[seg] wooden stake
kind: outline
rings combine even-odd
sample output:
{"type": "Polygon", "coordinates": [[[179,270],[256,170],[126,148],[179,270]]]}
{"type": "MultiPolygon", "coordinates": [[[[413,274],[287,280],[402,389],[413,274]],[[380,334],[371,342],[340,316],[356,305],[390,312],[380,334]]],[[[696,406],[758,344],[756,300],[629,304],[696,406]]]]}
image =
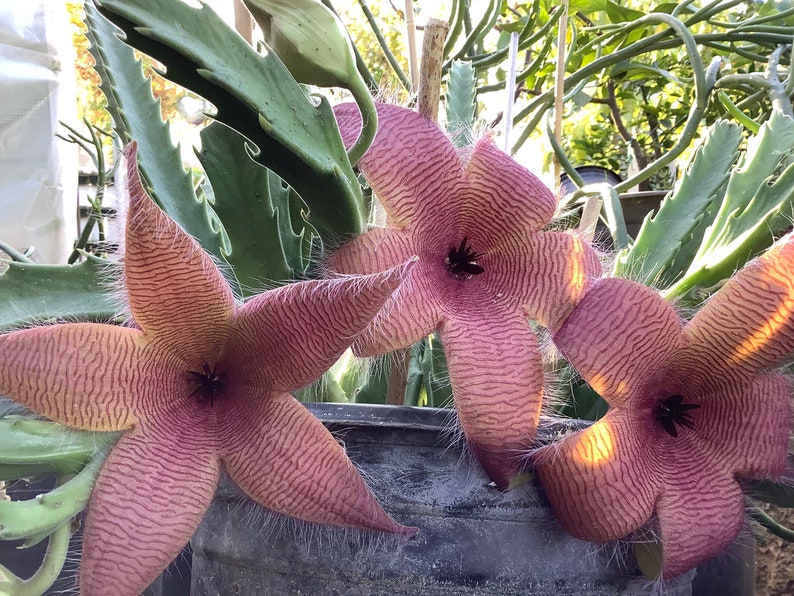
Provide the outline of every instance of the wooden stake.
{"type": "Polygon", "coordinates": [[[444,45],[450,26],[446,21],[438,19],[429,19],[425,26],[421,62],[421,68],[418,87],[418,98],[417,111],[428,119],[437,121],[439,108],[444,45]]]}

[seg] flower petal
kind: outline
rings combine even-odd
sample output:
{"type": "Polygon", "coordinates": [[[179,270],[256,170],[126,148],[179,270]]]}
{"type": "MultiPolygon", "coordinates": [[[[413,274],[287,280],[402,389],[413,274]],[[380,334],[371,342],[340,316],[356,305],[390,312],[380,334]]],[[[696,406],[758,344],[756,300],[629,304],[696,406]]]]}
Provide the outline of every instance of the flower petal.
{"type": "MultiPolygon", "coordinates": [[[[435,223],[446,214],[452,222],[453,211],[438,209],[438,204],[454,198],[462,181],[463,166],[454,147],[436,123],[413,111],[393,105],[377,103],[378,131],[372,144],[358,164],[377,197],[383,205],[393,224],[400,229],[410,223],[420,227],[426,223],[435,223]]],[[[337,105],[334,110],[345,146],[351,146],[361,130],[361,115],[355,103],[337,105]]]]}
{"type": "Polygon", "coordinates": [[[786,376],[766,373],[744,383],[721,384],[714,388],[713,393],[697,400],[701,407],[694,412],[697,437],[703,441],[700,449],[709,453],[711,469],[722,470],[726,475],[760,479],[781,474],[785,467],[792,419],[790,398],[792,390],[791,380],[786,376]]]}
{"type": "Polygon", "coordinates": [[[160,419],[156,425],[142,426],[121,438],[106,461],[93,490],[85,526],[80,581],[82,594],[106,594],[110,588],[116,594],[137,594],[142,592],[180,552],[198,526],[214,495],[220,472],[220,463],[213,447],[205,441],[205,422],[197,418],[184,408],[160,419]]]}
{"type": "Polygon", "coordinates": [[[731,376],[745,376],[750,372],[774,366],[791,357],[794,352],[794,239],[777,246],[758,259],[749,263],[712,297],[693,319],[685,330],[690,345],[702,363],[701,370],[711,376],[715,367],[731,376]]]}
{"type": "Polygon", "coordinates": [[[371,320],[415,263],[413,261],[378,274],[294,283],[260,294],[249,301],[236,312],[232,324],[236,331],[235,341],[231,343],[224,359],[227,364],[223,368],[235,370],[241,381],[266,390],[272,389],[290,391],[304,386],[320,377],[352,343],[355,337],[371,320]]]}
{"type": "Polygon", "coordinates": [[[136,164],[136,144],[132,143],[126,148],[129,207],[125,241],[124,270],[130,308],[136,323],[148,334],[152,334],[176,351],[196,362],[215,360],[228,336],[228,321],[234,307],[234,297],[228,284],[209,255],[186,233],[154,203],[143,188],[136,164]]]}
{"type": "Polygon", "coordinates": [[[331,256],[328,266],[332,271],[345,274],[369,274],[381,272],[405,263],[417,254],[417,250],[413,247],[410,235],[393,228],[375,228],[355,237],[340,248],[331,256]]]}
{"type": "Polygon", "coordinates": [[[273,511],[310,522],[353,527],[403,534],[413,534],[416,530],[398,524],[380,507],[341,447],[317,418],[291,396],[281,393],[262,400],[252,395],[235,401],[225,419],[229,423],[224,428],[224,462],[231,477],[252,499],[273,511]]]}
{"type": "Polygon", "coordinates": [[[494,285],[507,300],[517,300],[529,318],[552,330],[556,330],[570,313],[592,283],[594,278],[601,276],[601,264],[595,251],[582,239],[567,233],[557,232],[544,232],[540,234],[527,234],[523,237],[504,237],[487,260],[487,267],[492,270],[486,274],[495,280],[494,285]]]}
{"type": "Polygon", "coordinates": [[[477,140],[465,168],[467,184],[464,192],[455,197],[463,229],[483,228],[483,234],[491,237],[514,233],[518,230],[539,230],[551,220],[556,206],[556,198],[549,188],[533,174],[496,146],[489,134],[477,140]]]}
{"type": "Polygon", "coordinates": [[[503,314],[491,313],[481,319],[464,320],[460,318],[445,321],[440,328],[440,335],[446,356],[455,405],[460,423],[473,454],[500,489],[507,489],[520,470],[522,456],[534,438],[540,413],[544,376],[537,338],[524,320],[503,314]]]}
{"type": "Polygon", "coordinates": [[[588,428],[541,449],[535,455],[535,470],[560,521],[567,531],[578,538],[599,542],[604,542],[619,539],[642,527],[652,516],[659,483],[652,466],[646,465],[641,437],[626,410],[613,409],[603,418],[588,428]]]}
{"type": "Polygon", "coordinates": [[[83,430],[110,431],[129,429],[161,399],[174,391],[179,382],[173,371],[175,364],[147,347],[149,343],[140,330],[93,323],[73,323],[29,328],[0,336],[0,393],[46,417],[66,425],[83,430]]]}
{"type": "Polygon", "coordinates": [[[670,363],[680,343],[681,327],[678,317],[672,308],[655,290],[625,279],[610,278],[598,281],[579,303],[553,338],[554,342],[569,362],[598,393],[612,405],[620,405],[641,397],[668,373],[670,363]]]}
{"type": "Polygon", "coordinates": [[[662,540],[662,575],[666,578],[671,578],[697,566],[722,552],[736,538],[744,520],[744,505],[742,491],[733,478],[712,467],[709,461],[701,461],[698,466],[691,466],[683,472],[674,465],[670,465],[664,477],[664,487],[656,505],[662,540]]]}

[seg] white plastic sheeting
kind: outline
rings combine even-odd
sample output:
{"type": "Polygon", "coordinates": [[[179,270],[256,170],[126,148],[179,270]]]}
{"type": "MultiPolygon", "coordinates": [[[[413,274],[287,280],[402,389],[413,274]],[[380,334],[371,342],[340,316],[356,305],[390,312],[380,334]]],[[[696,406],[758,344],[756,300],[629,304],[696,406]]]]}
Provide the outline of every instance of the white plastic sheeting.
{"type": "Polygon", "coordinates": [[[74,54],[65,3],[51,0],[16,1],[0,0],[0,240],[19,250],[35,247],[34,260],[42,262],[64,262],[71,249],[76,233],[77,147],[55,137],[56,131],[64,132],[57,121],[62,120],[74,125],[76,109],[74,54]]]}

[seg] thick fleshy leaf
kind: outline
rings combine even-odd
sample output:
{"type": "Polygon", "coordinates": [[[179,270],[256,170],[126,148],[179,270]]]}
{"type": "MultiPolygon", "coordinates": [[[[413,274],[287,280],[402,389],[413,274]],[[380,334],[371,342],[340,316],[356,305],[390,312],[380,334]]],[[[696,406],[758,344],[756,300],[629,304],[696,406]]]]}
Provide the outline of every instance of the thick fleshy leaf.
{"type": "Polygon", "coordinates": [[[564,232],[545,232],[541,234],[526,234],[519,243],[506,238],[496,247],[488,261],[488,278],[493,280],[492,285],[493,291],[505,300],[517,301],[517,307],[523,307],[525,315],[553,331],[557,329],[571,312],[588,288],[601,273],[601,266],[598,256],[592,248],[580,238],[564,232]]]}
{"type": "Polygon", "coordinates": [[[114,593],[131,595],[141,593],[180,552],[198,526],[212,499],[220,474],[220,462],[213,442],[207,440],[205,428],[213,423],[211,410],[202,410],[210,415],[202,417],[196,413],[201,410],[190,408],[175,411],[122,437],[108,457],[92,494],[85,526],[80,582],[82,594],[105,594],[111,586],[114,593]]]}
{"type": "Polygon", "coordinates": [[[354,527],[403,534],[414,534],[416,529],[403,526],[392,520],[379,505],[340,446],[318,419],[289,394],[279,394],[263,400],[248,396],[230,405],[223,426],[223,461],[232,479],[254,500],[273,511],[311,522],[354,527]]]}
{"type": "Polygon", "coordinates": [[[538,230],[547,224],[553,216],[557,201],[550,189],[528,170],[495,145],[494,141],[487,135],[477,141],[465,166],[466,188],[464,193],[453,198],[462,216],[472,220],[466,228],[485,227],[494,238],[501,234],[511,234],[518,230],[538,230]],[[482,218],[483,213],[489,213],[489,218],[482,218]]]}
{"type": "Polygon", "coordinates": [[[749,263],[715,294],[686,327],[685,332],[692,352],[697,358],[700,370],[711,375],[716,367],[723,374],[734,378],[748,375],[761,369],[774,366],[794,355],[794,240],[788,239],[758,259],[749,263]]]}
{"type": "MultiPolygon", "coordinates": [[[[444,133],[436,123],[410,110],[393,105],[377,103],[378,131],[372,144],[358,164],[390,218],[392,224],[401,229],[407,225],[420,226],[446,216],[451,221],[454,214],[448,210],[446,215],[437,208],[436,202],[427,199],[431,197],[452,197],[459,191],[462,180],[463,167],[457,152],[444,133]]],[[[345,146],[350,146],[358,136],[361,128],[361,115],[355,103],[348,103],[335,106],[334,111],[345,146]]]]}
{"type": "Polygon", "coordinates": [[[223,359],[243,383],[277,390],[292,391],[314,381],[333,364],[374,316],[416,262],[410,262],[378,274],[290,284],[262,294],[249,301],[236,312],[232,323],[236,338],[223,359]]]}
{"type": "Polygon", "coordinates": [[[581,539],[604,542],[621,538],[643,526],[652,516],[659,484],[655,466],[644,458],[642,431],[632,424],[631,415],[627,410],[614,409],[593,425],[535,453],[535,470],[559,519],[568,532],[581,539]]]}
{"type": "Polygon", "coordinates": [[[696,425],[698,441],[702,441],[702,451],[708,450],[711,469],[723,469],[726,474],[734,474],[746,478],[778,477],[785,468],[792,419],[791,412],[792,383],[788,377],[776,374],[767,374],[739,383],[716,383],[710,395],[705,395],[697,400],[701,407],[693,413],[700,423],[696,425]]]}
{"type": "Polygon", "coordinates": [[[744,521],[744,503],[741,489],[733,477],[725,474],[719,469],[713,468],[708,461],[689,459],[690,466],[685,471],[673,466],[667,466],[664,475],[664,488],[656,504],[656,510],[661,530],[662,546],[662,575],[666,578],[671,578],[701,564],[722,552],[736,537],[744,521]]]}
{"type": "Polygon", "coordinates": [[[178,353],[187,353],[196,360],[214,361],[228,338],[228,321],[234,307],[234,298],[230,287],[208,254],[173,221],[155,205],[142,186],[135,160],[137,152],[135,142],[126,148],[129,204],[124,266],[124,276],[129,297],[130,308],[137,324],[147,333],[155,336],[178,353]]]}
{"type": "Polygon", "coordinates": [[[0,336],[0,393],[52,420],[81,430],[112,431],[128,429],[138,422],[138,413],[154,407],[158,399],[173,392],[179,381],[175,373],[176,359],[162,356],[158,359],[147,357],[147,341],[140,330],[93,323],[73,323],[31,328],[0,336]]]}
{"type": "Polygon", "coordinates": [[[535,433],[539,417],[543,390],[543,369],[536,336],[526,323],[513,317],[492,313],[488,318],[447,320],[440,328],[440,335],[445,350],[456,410],[471,451],[501,489],[507,489],[520,470],[521,459],[535,433]]]}
{"type": "Polygon", "coordinates": [[[681,325],[675,311],[655,290],[628,280],[617,278],[599,280],[579,303],[553,338],[554,342],[569,362],[596,391],[613,406],[641,399],[647,390],[663,379],[668,373],[673,356],[680,345],[681,325]]]}

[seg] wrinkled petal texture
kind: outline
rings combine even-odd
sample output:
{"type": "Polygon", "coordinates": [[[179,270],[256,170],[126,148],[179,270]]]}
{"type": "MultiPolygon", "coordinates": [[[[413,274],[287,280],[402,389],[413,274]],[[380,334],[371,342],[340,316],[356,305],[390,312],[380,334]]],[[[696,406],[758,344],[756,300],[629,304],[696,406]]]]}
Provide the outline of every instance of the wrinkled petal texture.
{"type": "Polygon", "coordinates": [[[52,420],[81,430],[114,431],[129,429],[144,415],[172,393],[179,384],[174,372],[175,362],[166,356],[157,359],[150,345],[139,330],[92,323],[73,323],[30,328],[5,335],[0,346],[0,393],[52,420]]]}
{"type": "MultiPolygon", "coordinates": [[[[376,195],[384,207],[392,224],[400,230],[409,224],[416,226],[438,217],[437,201],[455,196],[462,178],[462,165],[456,150],[436,123],[412,111],[392,105],[377,103],[378,131],[372,144],[358,164],[376,195]],[[438,200],[428,200],[431,196],[438,200]]],[[[334,110],[344,144],[349,147],[355,140],[361,129],[361,115],[355,103],[337,105],[334,110]]],[[[446,223],[452,222],[451,215],[446,218],[446,223]]]]}
{"type": "Polygon", "coordinates": [[[504,241],[493,250],[487,261],[483,260],[483,264],[489,266],[483,275],[491,286],[491,293],[497,300],[514,301],[514,305],[523,311],[524,315],[553,331],[557,330],[585,293],[587,289],[601,274],[602,269],[598,256],[591,246],[579,238],[567,233],[550,231],[539,234],[528,234],[518,243],[504,241]]]}
{"type": "Polygon", "coordinates": [[[744,521],[744,504],[742,492],[736,481],[712,467],[708,461],[698,461],[689,457],[689,467],[681,470],[671,466],[665,477],[665,486],[656,504],[656,509],[661,531],[663,566],[663,577],[671,578],[703,563],[722,552],[737,536],[744,521]]]}
{"type": "Polygon", "coordinates": [[[235,341],[224,359],[235,372],[241,383],[265,389],[291,391],[313,382],[337,360],[374,316],[414,264],[411,262],[378,274],[290,284],[255,297],[240,308],[234,316],[235,341]]]}
{"type": "Polygon", "coordinates": [[[613,406],[618,406],[634,400],[642,400],[648,390],[668,375],[673,357],[681,343],[681,324],[674,310],[655,290],[628,280],[617,278],[599,280],[579,303],[552,339],[565,357],[594,390],[613,406]]]}
{"type": "Polygon", "coordinates": [[[215,360],[228,340],[228,322],[234,307],[234,297],[228,284],[208,254],[151,200],[143,188],[136,164],[136,144],[132,143],[126,148],[129,207],[125,238],[124,275],[131,311],[136,322],[147,334],[154,336],[178,354],[191,354],[196,362],[215,360]]]}
{"type": "Polygon", "coordinates": [[[702,375],[711,376],[716,368],[721,374],[734,378],[742,378],[761,369],[772,367],[791,357],[794,352],[794,240],[789,239],[769,251],[763,256],[749,263],[712,297],[688,325],[686,331],[691,354],[684,354],[697,362],[697,369],[702,375]]]}
{"type": "Polygon", "coordinates": [[[523,321],[507,316],[495,317],[493,313],[486,318],[473,320],[447,320],[439,330],[447,361],[456,410],[470,449],[500,489],[506,489],[520,470],[521,458],[535,433],[539,417],[543,390],[543,371],[537,339],[533,332],[523,321]]]}
{"type": "Polygon", "coordinates": [[[644,525],[652,516],[659,484],[652,465],[648,467],[643,444],[642,428],[635,427],[628,411],[614,408],[603,418],[588,428],[540,450],[535,455],[535,470],[560,521],[567,531],[578,538],[598,542],[604,542],[621,538],[644,525]]]}
{"type": "Polygon", "coordinates": [[[229,474],[243,491],[260,504],[276,512],[312,522],[407,534],[415,534],[415,529],[407,528],[392,520],[379,505],[341,447],[322,424],[289,394],[278,394],[267,400],[257,400],[253,394],[230,408],[222,431],[224,462],[229,474]]]}
{"type": "Polygon", "coordinates": [[[197,528],[213,497],[220,473],[220,463],[215,447],[201,431],[201,424],[211,424],[211,419],[199,420],[194,410],[174,410],[151,425],[142,426],[121,438],[106,460],[92,493],[85,525],[80,581],[81,593],[90,596],[107,594],[109,590],[122,596],[140,594],[179,553],[197,528]]]}
{"type": "MultiPolygon", "coordinates": [[[[407,276],[378,312],[373,321],[356,340],[352,346],[357,356],[367,357],[380,355],[414,343],[434,331],[441,319],[441,308],[442,298],[435,284],[435,270],[429,260],[420,258],[407,276]]],[[[418,248],[413,245],[411,236],[405,232],[391,228],[376,228],[358,236],[336,251],[330,260],[329,267],[334,271],[345,274],[359,273],[369,274],[395,267],[419,254],[418,248]]]]}
{"type": "Polygon", "coordinates": [[[705,452],[712,468],[722,470],[725,474],[757,479],[779,476],[784,470],[792,420],[791,413],[792,382],[787,376],[776,374],[763,374],[741,383],[719,384],[709,392],[698,397],[697,401],[701,407],[693,413],[700,448],[705,452]]]}

